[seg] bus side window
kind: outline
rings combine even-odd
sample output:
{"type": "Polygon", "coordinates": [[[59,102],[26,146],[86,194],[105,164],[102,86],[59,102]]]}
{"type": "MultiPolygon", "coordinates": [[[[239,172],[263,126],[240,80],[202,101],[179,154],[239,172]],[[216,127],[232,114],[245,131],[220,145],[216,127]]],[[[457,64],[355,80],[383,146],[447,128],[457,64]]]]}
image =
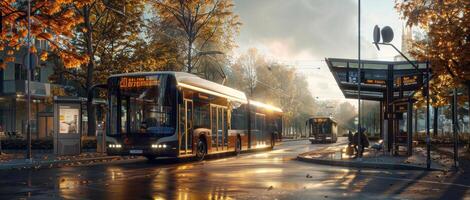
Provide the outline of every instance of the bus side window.
{"type": "Polygon", "coordinates": [[[246,112],[243,107],[237,107],[239,108],[234,108],[230,114],[231,122],[231,129],[238,130],[245,130],[247,129],[246,112]]]}
{"type": "Polygon", "coordinates": [[[196,101],[194,103],[194,128],[206,128],[210,129],[210,106],[208,102],[196,101]]]}

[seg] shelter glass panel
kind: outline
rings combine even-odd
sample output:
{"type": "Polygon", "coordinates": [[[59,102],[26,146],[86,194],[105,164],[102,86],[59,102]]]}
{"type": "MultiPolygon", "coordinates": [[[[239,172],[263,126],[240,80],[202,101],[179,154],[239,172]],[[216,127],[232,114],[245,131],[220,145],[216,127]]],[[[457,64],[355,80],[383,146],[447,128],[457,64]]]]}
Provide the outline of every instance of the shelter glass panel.
{"type": "Polygon", "coordinates": [[[346,68],[347,66],[347,62],[332,62],[332,65],[335,67],[341,67],[346,68]]]}
{"type": "Polygon", "coordinates": [[[389,67],[385,64],[381,64],[371,63],[365,63],[364,65],[363,63],[363,68],[366,69],[380,69],[385,70],[389,67]]]}

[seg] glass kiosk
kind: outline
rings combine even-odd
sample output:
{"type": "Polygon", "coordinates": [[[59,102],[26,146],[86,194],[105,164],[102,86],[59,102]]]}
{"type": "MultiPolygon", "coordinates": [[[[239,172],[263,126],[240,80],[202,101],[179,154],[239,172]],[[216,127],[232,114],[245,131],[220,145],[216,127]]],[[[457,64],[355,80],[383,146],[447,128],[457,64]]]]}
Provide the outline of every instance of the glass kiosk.
{"type": "Polygon", "coordinates": [[[54,153],[59,156],[64,155],[77,155],[81,153],[81,143],[82,129],[81,125],[82,107],[82,103],[85,99],[74,97],[54,97],[54,139],[53,137],[54,145],[54,153]]]}

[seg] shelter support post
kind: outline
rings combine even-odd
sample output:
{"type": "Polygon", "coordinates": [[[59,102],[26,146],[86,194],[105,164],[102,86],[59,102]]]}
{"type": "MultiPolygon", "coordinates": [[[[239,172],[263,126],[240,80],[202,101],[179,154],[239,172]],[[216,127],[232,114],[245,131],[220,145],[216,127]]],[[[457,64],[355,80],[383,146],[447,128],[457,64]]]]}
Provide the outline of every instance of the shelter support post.
{"type": "Polygon", "coordinates": [[[383,127],[384,129],[383,125],[384,117],[383,101],[380,101],[380,113],[379,111],[380,117],[380,121],[379,119],[380,123],[379,125],[380,131],[380,138],[383,138],[384,137],[383,130],[384,132],[383,127]]]}
{"type": "Polygon", "coordinates": [[[407,113],[407,155],[410,156],[412,155],[413,142],[413,103],[412,98],[408,98],[407,113]]]}
{"type": "Polygon", "coordinates": [[[386,96],[385,94],[386,100],[386,111],[387,127],[387,142],[385,143],[389,152],[393,151],[393,139],[395,134],[394,133],[394,125],[393,106],[393,96],[394,80],[393,65],[388,65],[387,87],[386,96]]]}

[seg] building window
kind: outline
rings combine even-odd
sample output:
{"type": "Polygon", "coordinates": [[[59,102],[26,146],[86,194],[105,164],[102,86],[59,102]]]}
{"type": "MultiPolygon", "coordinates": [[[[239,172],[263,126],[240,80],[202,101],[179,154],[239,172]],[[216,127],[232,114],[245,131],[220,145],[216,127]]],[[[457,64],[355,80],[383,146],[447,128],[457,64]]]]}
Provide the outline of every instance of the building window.
{"type": "Polygon", "coordinates": [[[20,64],[15,63],[15,80],[25,80],[26,78],[27,70],[20,64]]]}
{"type": "Polygon", "coordinates": [[[33,81],[35,81],[40,82],[41,74],[41,69],[40,67],[36,67],[32,73],[33,73],[32,80],[33,81]]]}

